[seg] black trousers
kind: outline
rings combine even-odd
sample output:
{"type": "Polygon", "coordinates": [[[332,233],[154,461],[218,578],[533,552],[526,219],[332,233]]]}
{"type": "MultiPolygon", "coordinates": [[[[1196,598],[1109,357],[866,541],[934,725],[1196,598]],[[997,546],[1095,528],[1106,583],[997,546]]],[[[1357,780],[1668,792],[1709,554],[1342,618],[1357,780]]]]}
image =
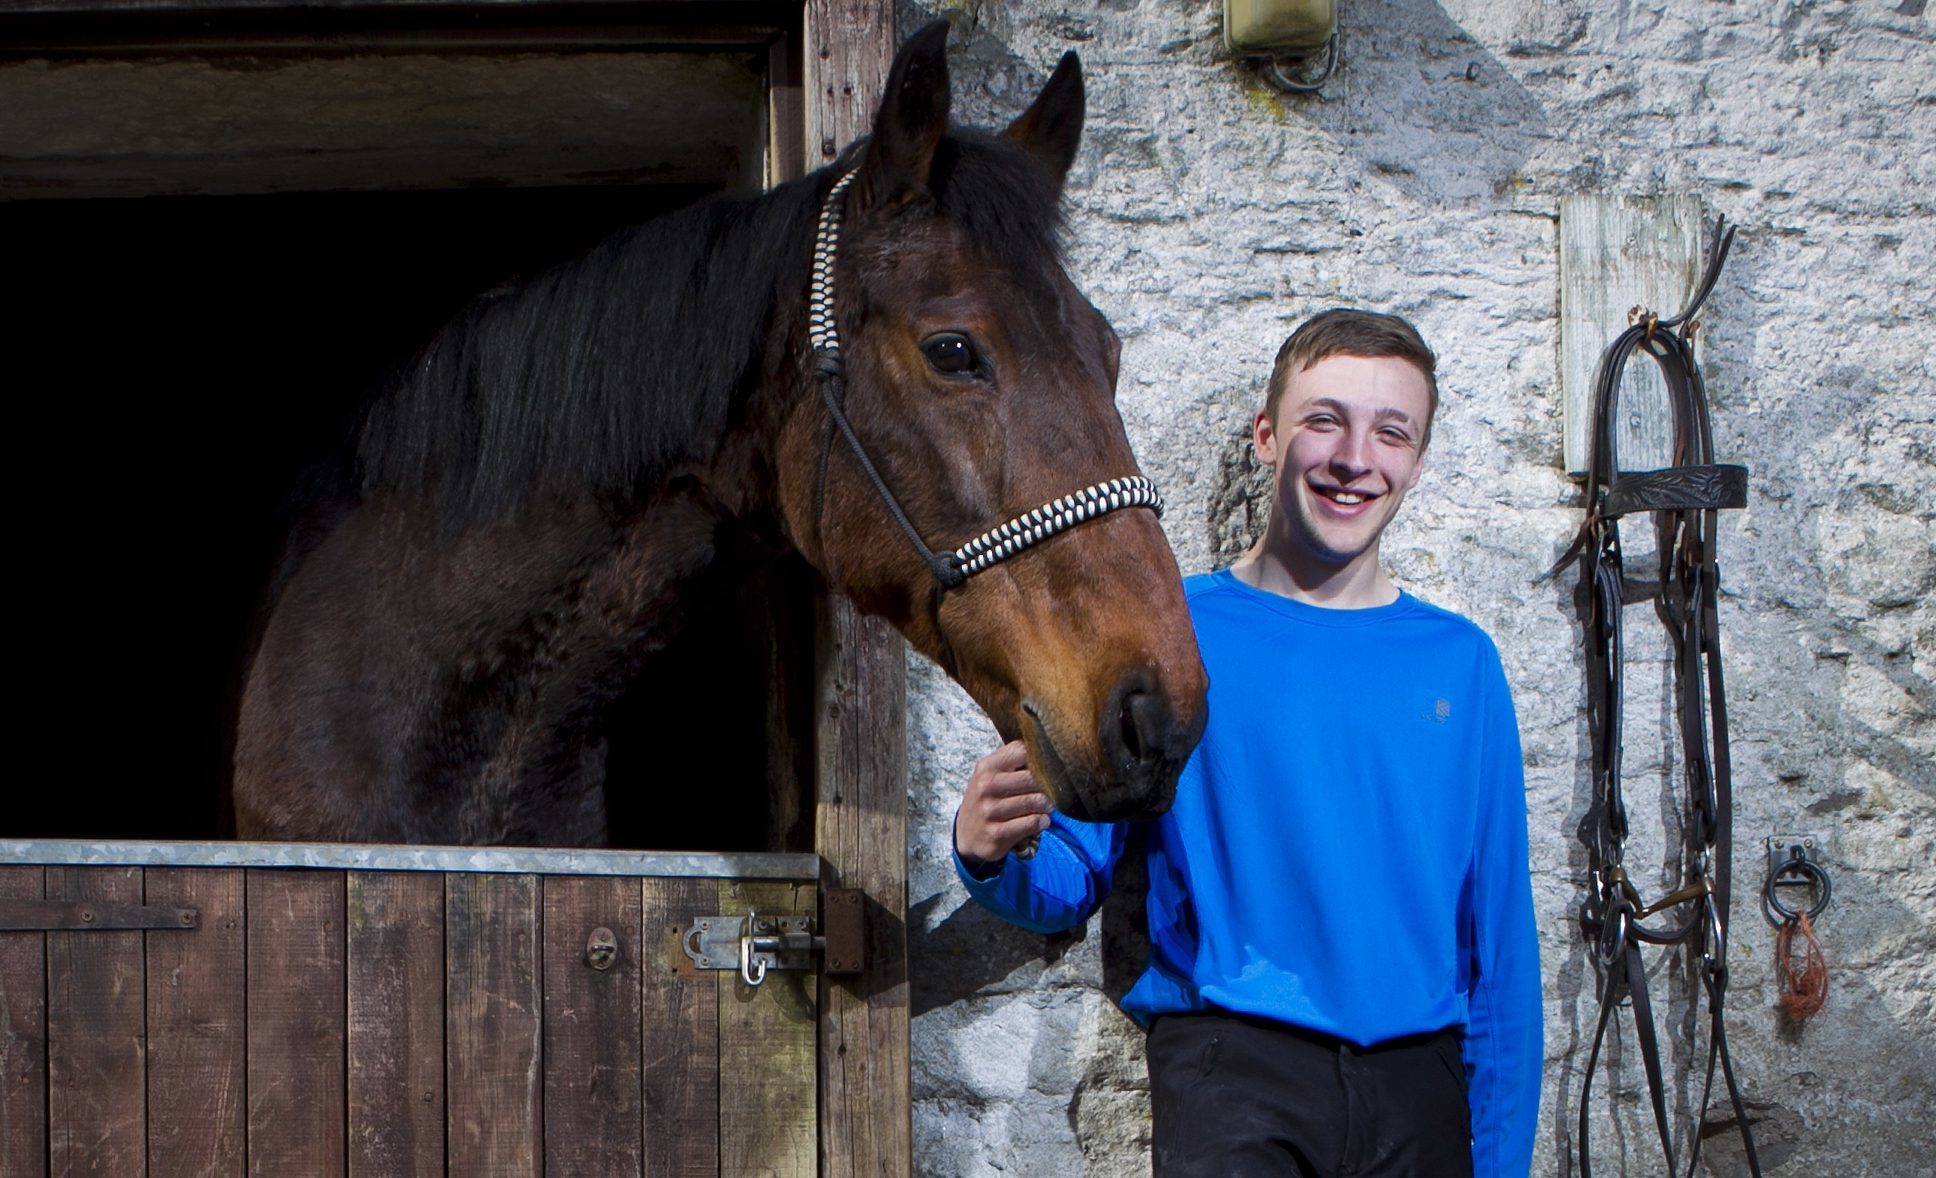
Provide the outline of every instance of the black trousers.
{"type": "Polygon", "coordinates": [[[1158,1017],[1148,1036],[1148,1054],[1154,1125],[1154,1173],[1160,1178],[1248,1178],[1252,1176],[1340,1176],[1344,1178],[1470,1178],[1472,1170],[1469,1103],[1458,1036],[1452,1029],[1358,1049],[1337,1039],[1266,1020],[1217,1012],[1158,1017]]]}

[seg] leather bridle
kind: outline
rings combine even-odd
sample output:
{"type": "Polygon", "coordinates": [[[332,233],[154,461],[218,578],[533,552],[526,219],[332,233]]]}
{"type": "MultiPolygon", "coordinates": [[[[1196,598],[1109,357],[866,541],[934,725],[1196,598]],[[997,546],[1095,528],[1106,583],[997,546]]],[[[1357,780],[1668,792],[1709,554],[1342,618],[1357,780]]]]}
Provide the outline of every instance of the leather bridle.
{"type": "Polygon", "coordinates": [[[808,337],[815,354],[815,373],[829,417],[895,522],[944,590],[960,587],[968,578],[1059,533],[1124,507],[1147,507],[1161,516],[1164,503],[1153,482],[1140,474],[1102,481],[1028,511],[972,538],[950,551],[937,553],[926,543],[870,458],[844,410],[846,381],[835,317],[834,272],[844,197],[859,171],[851,169],[832,185],[820,211],[814,247],[809,295],[808,337]]]}
{"type": "Polygon", "coordinates": [[[1653,1110],[1670,1175],[1677,1170],[1641,944],[1684,946],[1706,992],[1710,1017],[1707,1070],[1686,1172],[1694,1174],[1717,1060],[1721,1066],[1752,1175],[1761,1170],[1725,1037],[1723,1009],[1728,977],[1727,929],[1731,858],[1731,775],[1716,604],[1720,583],[1714,548],[1718,510],[1746,505],[1747,470],[1714,463],[1705,391],[1692,351],[1696,314],[1717,281],[1735,232],[1719,221],[1699,289],[1685,311],[1664,321],[1638,308],[1602,359],[1595,388],[1585,525],[1557,569],[1578,553],[1581,562],[1593,800],[1580,829],[1593,876],[1581,917],[1601,971],[1600,1010],[1580,1096],[1578,1155],[1581,1178],[1591,1178],[1588,1116],[1593,1075],[1615,1008],[1630,1000],[1653,1110]],[[1660,899],[1645,901],[1623,862],[1628,819],[1621,783],[1623,683],[1621,617],[1626,587],[1618,526],[1621,516],[1652,512],[1661,562],[1657,612],[1672,638],[1678,727],[1687,800],[1682,884],[1660,899]],[[1673,465],[1639,474],[1620,470],[1615,445],[1619,391],[1624,364],[1639,351],[1659,364],[1673,410],[1673,465]]]}

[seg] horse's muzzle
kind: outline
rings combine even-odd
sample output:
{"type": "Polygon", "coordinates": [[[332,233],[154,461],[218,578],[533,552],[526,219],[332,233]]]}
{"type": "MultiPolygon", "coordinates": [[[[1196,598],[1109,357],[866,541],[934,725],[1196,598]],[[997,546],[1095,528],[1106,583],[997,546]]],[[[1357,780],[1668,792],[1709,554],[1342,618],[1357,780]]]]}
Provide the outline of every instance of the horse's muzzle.
{"type": "Polygon", "coordinates": [[[1059,811],[1082,821],[1109,822],[1152,818],[1167,812],[1174,800],[1178,777],[1203,731],[1206,710],[1199,700],[1187,720],[1179,716],[1173,697],[1159,688],[1153,675],[1139,670],[1124,676],[1104,702],[1095,746],[1101,755],[1087,770],[1056,742],[1040,714],[1025,703],[1024,710],[1035,722],[1039,771],[1048,779],[1043,783],[1059,811]]]}

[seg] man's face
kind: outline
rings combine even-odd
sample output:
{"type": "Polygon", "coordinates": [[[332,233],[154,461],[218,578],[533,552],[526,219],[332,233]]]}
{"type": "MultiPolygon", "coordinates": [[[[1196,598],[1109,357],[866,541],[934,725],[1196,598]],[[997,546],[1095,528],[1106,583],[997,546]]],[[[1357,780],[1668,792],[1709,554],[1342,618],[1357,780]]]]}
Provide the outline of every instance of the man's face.
{"type": "Polygon", "coordinates": [[[1275,510],[1279,521],[1272,528],[1294,547],[1285,559],[1344,568],[1365,560],[1375,561],[1379,537],[1422,472],[1422,447],[1431,406],[1426,376],[1410,362],[1400,358],[1333,355],[1291,375],[1278,402],[1275,418],[1261,410],[1254,421],[1254,440],[1260,461],[1274,467],[1275,510]]]}

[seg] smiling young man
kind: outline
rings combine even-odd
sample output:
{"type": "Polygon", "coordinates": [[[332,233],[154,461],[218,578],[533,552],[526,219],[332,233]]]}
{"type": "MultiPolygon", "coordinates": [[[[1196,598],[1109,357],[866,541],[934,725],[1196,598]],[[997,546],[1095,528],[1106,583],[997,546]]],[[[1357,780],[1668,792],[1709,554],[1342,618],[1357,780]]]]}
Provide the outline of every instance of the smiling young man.
{"type": "MultiPolygon", "coordinates": [[[[1542,1060],[1541,1000],[1528,868],[1522,766],[1516,721],[1495,646],[1473,623],[1400,592],[1378,561],[1381,537],[1420,474],[1437,404],[1434,354],[1403,318],[1338,309],[1309,319],[1284,343],[1252,432],[1258,458],[1273,469],[1273,507],[1266,534],[1231,567],[1185,584],[1210,684],[1208,730],[1181,778],[1174,808],[1147,828],[1150,964],[1122,1005],[1147,1028],[1157,1175],[1524,1175],[1530,1166],[1542,1060]]],[[[1043,932],[1085,921],[1107,892],[1127,831],[1055,815],[1029,776],[1019,741],[978,762],[955,820],[957,868],[972,896],[1009,920],[1043,932]],[[1020,859],[1010,849],[1038,833],[1036,854],[1020,859]]]]}

